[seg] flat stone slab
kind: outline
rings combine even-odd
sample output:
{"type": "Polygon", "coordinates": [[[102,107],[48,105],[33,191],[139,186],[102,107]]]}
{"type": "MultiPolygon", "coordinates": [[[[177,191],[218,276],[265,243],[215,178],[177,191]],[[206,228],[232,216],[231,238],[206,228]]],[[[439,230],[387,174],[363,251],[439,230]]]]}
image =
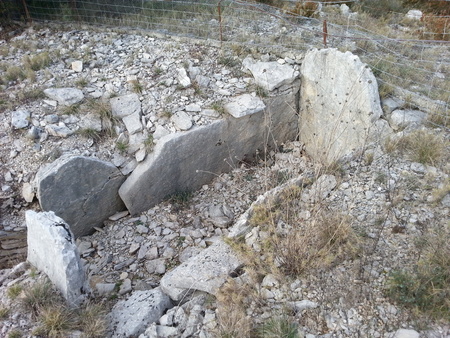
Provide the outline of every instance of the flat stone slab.
{"type": "Polygon", "coordinates": [[[124,206],[118,194],[118,190],[125,178],[117,168],[109,162],[105,162],[95,158],[79,156],[64,155],[52,163],[41,168],[36,175],[37,196],[42,209],[46,211],[52,211],[67,222],[76,237],[87,235],[93,232],[93,228],[102,226],[104,220],[120,211],[124,210],[124,206]]]}
{"type": "Polygon", "coordinates": [[[121,118],[133,114],[141,114],[141,103],[137,94],[133,93],[134,94],[130,94],[112,98],[110,101],[113,116],[121,118]]]}
{"type": "Polygon", "coordinates": [[[51,99],[56,101],[60,104],[65,106],[69,106],[80,102],[84,99],[84,95],[80,89],[74,88],[49,88],[44,90],[44,94],[51,99]]]}
{"type": "Polygon", "coordinates": [[[149,325],[158,321],[165,311],[167,309],[172,307],[172,303],[169,297],[162,292],[160,288],[156,288],[148,291],[134,291],[128,299],[117,302],[108,317],[109,321],[110,329],[112,333],[112,337],[135,337],[144,332],[149,325]]]}
{"type": "Polygon", "coordinates": [[[298,72],[296,72],[292,66],[284,64],[285,65],[280,64],[277,62],[256,62],[251,58],[246,58],[243,62],[244,67],[246,67],[252,74],[255,80],[255,83],[260,86],[264,89],[268,91],[272,91],[287,85],[291,85],[298,77],[298,72]]]}
{"type": "Polygon", "coordinates": [[[417,127],[421,125],[426,118],[427,114],[419,110],[408,110],[398,109],[394,110],[388,118],[391,127],[395,130],[404,129],[404,128],[416,126],[417,127]]]}
{"type": "Polygon", "coordinates": [[[71,305],[78,305],[82,299],[81,291],[85,285],[85,276],[80,259],[74,236],[66,222],[52,212],[45,212],[37,213],[29,209],[25,214],[27,227],[28,261],[39,270],[45,273],[71,305]]]}
{"type": "Polygon", "coordinates": [[[160,288],[174,300],[178,301],[187,295],[197,290],[206,292],[215,295],[224,282],[229,278],[229,274],[242,264],[229,245],[222,241],[218,241],[209,247],[190,259],[164,275],[160,282],[160,288]]]}

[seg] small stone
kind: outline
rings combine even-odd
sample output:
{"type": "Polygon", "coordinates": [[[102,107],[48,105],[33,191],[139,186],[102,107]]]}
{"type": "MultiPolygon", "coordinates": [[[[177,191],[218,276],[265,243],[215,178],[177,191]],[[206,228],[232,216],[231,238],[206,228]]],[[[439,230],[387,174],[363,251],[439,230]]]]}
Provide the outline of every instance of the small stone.
{"type": "Polygon", "coordinates": [[[186,70],[183,68],[179,68],[178,70],[177,68],[178,75],[177,79],[181,86],[182,86],[185,88],[189,87],[191,85],[191,81],[187,74],[186,70]]]}
{"type": "Polygon", "coordinates": [[[145,264],[145,267],[148,272],[148,273],[152,274],[156,273],[157,274],[164,274],[166,270],[165,264],[165,260],[163,259],[157,259],[149,261],[148,260],[145,264]]]}
{"type": "Polygon", "coordinates": [[[395,332],[394,338],[419,338],[420,336],[420,335],[417,331],[410,329],[400,329],[395,332]]]}
{"type": "Polygon", "coordinates": [[[132,285],[131,280],[127,278],[128,279],[125,279],[120,287],[119,292],[120,295],[126,294],[127,293],[131,291],[132,291],[132,285]]]}
{"type": "Polygon", "coordinates": [[[96,288],[99,295],[106,295],[112,293],[114,290],[116,285],[113,283],[98,283],[97,285],[96,283],[96,288]]]}
{"type": "Polygon", "coordinates": [[[71,67],[73,71],[78,72],[82,72],[83,68],[83,62],[79,60],[75,61],[74,60],[71,64],[71,67]]]}
{"type": "Polygon", "coordinates": [[[179,112],[175,114],[174,114],[171,119],[177,129],[179,129],[183,131],[188,130],[192,127],[193,123],[190,117],[187,113],[183,112],[179,112]]]}
{"type": "Polygon", "coordinates": [[[140,248],[140,244],[138,243],[132,243],[129,249],[129,254],[133,254],[137,252],[140,248]]]}
{"type": "Polygon", "coordinates": [[[119,212],[109,217],[108,219],[112,221],[116,221],[122,218],[127,216],[129,213],[126,209],[125,211],[119,212]]]}
{"type": "Polygon", "coordinates": [[[29,121],[31,114],[29,111],[25,110],[16,110],[11,113],[11,123],[14,128],[19,129],[25,128],[29,125],[29,121]]]}

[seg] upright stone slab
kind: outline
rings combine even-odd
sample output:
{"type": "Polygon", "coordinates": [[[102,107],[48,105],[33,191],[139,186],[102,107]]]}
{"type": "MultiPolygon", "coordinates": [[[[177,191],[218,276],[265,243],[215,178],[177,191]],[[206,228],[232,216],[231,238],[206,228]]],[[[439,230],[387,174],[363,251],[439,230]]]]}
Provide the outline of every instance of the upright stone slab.
{"type": "Polygon", "coordinates": [[[27,227],[28,257],[28,261],[39,270],[45,273],[71,305],[78,305],[81,300],[81,292],[85,284],[85,275],[81,263],[74,236],[66,222],[57,216],[52,212],[37,213],[30,210],[25,213],[27,227]]]}
{"type": "Polygon", "coordinates": [[[124,205],[118,194],[118,190],[125,178],[117,168],[110,163],[89,157],[64,155],[49,165],[41,168],[36,175],[37,195],[42,209],[46,211],[52,211],[67,222],[75,236],[78,237],[92,233],[94,227],[101,227],[105,219],[119,211],[124,210],[124,205]]]}
{"type": "Polygon", "coordinates": [[[226,119],[216,121],[207,126],[193,127],[189,131],[167,135],[159,139],[153,151],[144,161],[139,163],[137,167],[120,188],[119,193],[130,213],[135,215],[148,209],[173,193],[181,191],[190,191],[198,189],[203,185],[210,182],[218,174],[232,170],[240,160],[253,160],[257,150],[263,151],[266,146],[273,147],[288,140],[293,140],[297,134],[296,112],[291,109],[284,111],[269,110],[259,109],[265,105],[261,101],[254,106],[259,108],[254,109],[249,113],[247,105],[237,105],[226,109],[237,109],[230,112],[231,116],[226,119]],[[236,119],[232,116],[243,116],[236,119]],[[291,123],[286,121],[296,121],[291,123]]]}
{"type": "Polygon", "coordinates": [[[301,69],[301,77],[299,130],[300,140],[305,143],[306,151],[312,156],[328,164],[363,147],[374,128],[374,122],[378,120],[382,114],[379,97],[377,82],[369,67],[361,62],[358,57],[349,52],[343,53],[335,49],[326,49],[320,50],[314,49],[307,52],[303,61],[301,69]]]}

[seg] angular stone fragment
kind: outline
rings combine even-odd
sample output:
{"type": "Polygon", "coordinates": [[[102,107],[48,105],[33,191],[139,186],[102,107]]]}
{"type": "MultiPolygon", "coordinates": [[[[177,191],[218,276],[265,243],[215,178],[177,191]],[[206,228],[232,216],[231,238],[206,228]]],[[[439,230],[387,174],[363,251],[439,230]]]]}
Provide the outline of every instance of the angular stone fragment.
{"type": "Polygon", "coordinates": [[[31,113],[29,111],[21,109],[22,110],[17,110],[12,112],[11,115],[11,123],[14,128],[20,129],[25,128],[29,125],[29,121],[31,113]]]}
{"type": "Polygon", "coordinates": [[[299,119],[300,133],[300,140],[305,143],[306,151],[313,157],[327,164],[331,163],[363,147],[372,131],[374,124],[382,114],[376,80],[369,67],[361,62],[359,58],[349,52],[343,53],[335,49],[314,49],[307,52],[303,61],[301,70],[302,78],[302,83],[300,95],[300,114],[299,119]]]}
{"type": "Polygon", "coordinates": [[[427,118],[427,114],[419,110],[407,110],[397,109],[392,112],[388,119],[391,127],[395,130],[403,129],[409,127],[417,127],[427,118]]]}
{"type": "Polygon", "coordinates": [[[134,114],[141,114],[141,103],[137,94],[133,93],[134,94],[125,95],[117,97],[112,98],[110,101],[113,116],[122,118],[129,115],[134,114]]]}
{"type": "Polygon", "coordinates": [[[165,311],[165,310],[173,306],[172,305],[170,298],[162,292],[160,288],[154,288],[156,289],[145,291],[134,291],[128,299],[117,302],[108,316],[109,327],[113,337],[135,337],[144,332],[147,327],[152,323],[158,321],[165,311]]]}
{"type": "Polygon", "coordinates": [[[259,97],[248,94],[244,94],[234,98],[231,102],[224,105],[225,111],[234,117],[238,118],[260,112],[266,107],[263,101],[259,97]]]}
{"type": "Polygon", "coordinates": [[[49,88],[44,90],[45,95],[51,99],[56,100],[60,104],[65,106],[69,106],[80,102],[85,98],[81,90],[74,88],[49,88]]]}
{"type": "Polygon", "coordinates": [[[276,62],[255,62],[251,57],[244,59],[243,64],[252,74],[254,77],[256,84],[260,86],[264,89],[268,91],[272,91],[281,87],[286,86],[292,85],[298,76],[298,72],[296,73],[293,67],[285,64],[283,65],[276,62]]]}
{"type": "Polygon", "coordinates": [[[82,290],[85,285],[85,278],[74,236],[66,222],[57,216],[52,212],[37,213],[30,210],[25,213],[28,232],[27,236],[28,248],[28,261],[39,270],[44,272],[67,300],[72,305],[77,305],[81,302],[82,290]]]}
{"type": "Polygon", "coordinates": [[[222,241],[218,241],[209,247],[196,256],[190,259],[164,275],[160,282],[161,289],[174,300],[178,301],[187,295],[197,290],[207,292],[214,295],[226,280],[229,276],[230,272],[234,271],[241,263],[237,256],[229,246],[222,241]]]}
{"type": "Polygon", "coordinates": [[[37,196],[42,209],[46,211],[53,211],[67,222],[76,237],[78,237],[92,233],[94,227],[101,227],[105,219],[125,208],[118,194],[118,189],[125,178],[116,167],[109,163],[94,158],[79,156],[64,155],[51,164],[41,168],[36,175],[37,196]]]}

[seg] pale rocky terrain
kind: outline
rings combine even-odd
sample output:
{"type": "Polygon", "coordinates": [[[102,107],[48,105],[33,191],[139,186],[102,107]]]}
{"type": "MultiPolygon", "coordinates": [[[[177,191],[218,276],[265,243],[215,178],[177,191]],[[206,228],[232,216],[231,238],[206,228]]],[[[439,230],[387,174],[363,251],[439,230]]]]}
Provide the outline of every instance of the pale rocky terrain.
{"type": "MultiPolygon", "coordinates": [[[[87,99],[109,102],[109,98],[138,91],[146,130],[158,143],[158,135],[189,129],[189,121],[172,118],[174,114],[188,119],[192,125],[205,125],[222,116],[220,106],[232,96],[256,90],[252,77],[241,70],[243,55],[197,41],[187,41],[148,34],[129,34],[106,29],[100,30],[90,28],[61,30],[53,27],[28,28],[11,39],[0,41],[0,48],[6,51],[0,61],[20,66],[24,56],[48,52],[53,62],[36,73],[36,78],[2,84],[2,99],[12,103],[1,112],[0,133],[1,233],[24,233],[26,209],[40,210],[39,204],[26,189],[40,167],[66,153],[95,157],[113,163],[127,175],[135,162],[135,153],[118,149],[117,139],[126,129],[121,123],[116,124],[114,137],[101,132],[99,137],[87,137],[76,131],[84,128],[105,127],[98,115],[88,120],[89,106],[81,103],[79,111],[69,115],[56,101],[44,96],[27,100],[21,99],[21,94],[35,88],[78,87],[87,99]],[[15,128],[11,122],[11,113],[20,109],[31,112],[24,128],[15,128]],[[197,83],[184,86],[179,68],[197,73],[197,83]],[[82,61],[82,70],[77,69],[73,61],[82,61]]],[[[450,196],[437,200],[434,193],[448,184],[449,174],[448,154],[434,166],[413,162],[406,156],[386,153],[383,140],[366,145],[366,152],[349,158],[336,169],[327,171],[333,183],[318,200],[314,185],[305,185],[304,194],[298,201],[295,211],[304,222],[311,222],[318,207],[349,215],[362,244],[362,255],[346,258],[331,267],[314,269],[302,275],[285,278],[269,273],[252,282],[244,313],[257,325],[286,311],[306,337],[416,337],[415,331],[399,332],[401,328],[415,330],[422,337],[449,337],[449,322],[429,320],[424,323],[386,297],[384,292],[389,272],[410,266],[417,260],[416,240],[438,228],[448,227],[450,196]]],[[[229,230],[261,195],[280,185],[288,185],[297,180],[317,178],[323,174],[314,159],[307,156],[300,141],[292,141],[252,163],[240,163],[190,195],[176,195],[135,217],[124,214],[107,222],[93,234],[76,240],[88,277],[92,298],[112,306],[136,291],[156,289],[165,273],[229,234],[229,230]]],[[[224,330],[219,301],[204,293],[183,299],[180,305],[171,308],[139,337],[219,337],[224,330]]],[[[16,270],[4,269],[1,274],[0,301],[14,310],[0,322],[0,335],[6,337],[11,330],[19,328],[27,338],[37,325],[32,316],[15,307],[6,294],[8,288],[17,283],[29,284],[38,279],[28,266],[20,265],[16,270]]],[[[253,58],[289,64],[298,69],[305,51],[267,54],[254,53],[253,58]]],[[[256,226],[244,240],[257,251],[258,241],[266,235],[256,226]]],[[[2,250],[20,249],[24,241],[10,241],[10,247],[5,247],[2,236],[2,250]]],[[[248,276],[239,274],[234,279],[239,286],[247,284],[248,276]]],[[[385,114],[402,105],[391,101],[385,104],[385,114]]],[[[448,130],[435,128],[434,132],[445,132],[448,140],[448,130]]],[[[425,128],[420,122],[410,128],[425,128]]],[[[70,336],[76,337],[82,334],[74,331],[70,336]]]]}

